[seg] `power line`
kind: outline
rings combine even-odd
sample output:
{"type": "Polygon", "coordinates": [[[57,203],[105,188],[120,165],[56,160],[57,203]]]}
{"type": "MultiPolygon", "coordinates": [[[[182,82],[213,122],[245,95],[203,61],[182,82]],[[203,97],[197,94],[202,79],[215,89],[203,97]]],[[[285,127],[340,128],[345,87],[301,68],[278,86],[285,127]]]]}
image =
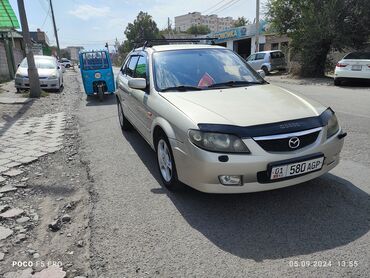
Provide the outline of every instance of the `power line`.
{"type": "Polygon", "coordinates": [[[47,17],[50,17],[50,12],[51,10],[50,7],[46,15],[42,25],[41,24],[41,28],[42,30],[45,24],[47,22],[45,21],[49,18],[47,17]]]}
{"type": "Polygon", "coordinates": [[[242,0],[232,0],[227,3],[218,8],[211,13],[219,13],[229,8],[237,3],[241,1],[242,0]]]}
{"type": "Polygon", "coordinates": [[[209,11],[210,10],[211,10],[223,2],[227,0],[222,0],[220,1],[214,5],[209,8],[208,8],[205,10],[200,13],[205,13],[209,11]]]}

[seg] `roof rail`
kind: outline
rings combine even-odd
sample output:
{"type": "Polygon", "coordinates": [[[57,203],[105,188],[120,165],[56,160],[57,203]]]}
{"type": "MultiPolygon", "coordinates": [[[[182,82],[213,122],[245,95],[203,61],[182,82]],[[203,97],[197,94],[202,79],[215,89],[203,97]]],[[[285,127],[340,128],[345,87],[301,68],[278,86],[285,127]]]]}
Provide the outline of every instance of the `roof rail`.
{"type": "Polygon", "coordinates": [[[143,50],[147,47],[151,47],[154,45],[160,45],[179,42],[199,43],[202,41],[211,41],[211,44],[215,44],[214,41],[218,39],[217,38],[207,37],[203,37],[199,38],[186,38],[168,39],[164,39],[166,38],[160,39],[148,39],[134,43],[134,49],[138,47],[138,45],[142,45],[143,49],[143,50]]]}

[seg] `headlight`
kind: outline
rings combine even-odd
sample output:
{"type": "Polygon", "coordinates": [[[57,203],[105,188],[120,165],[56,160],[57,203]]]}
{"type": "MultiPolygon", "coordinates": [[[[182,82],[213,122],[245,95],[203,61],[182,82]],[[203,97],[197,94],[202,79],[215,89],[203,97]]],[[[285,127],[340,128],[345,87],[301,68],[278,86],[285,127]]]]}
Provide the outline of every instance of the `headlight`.
{"type": "Polygon", "coordinates": [[[338,132],[339,128],[339,124],[338,123],[337,118],[334,113],[329,120],[327,126],[327,138],[329,138],[338,132]]]}
{"type": "Polygon", "coordinates": [[[204,132],[197,130],[189,130],[189,137],[191,142],[200,148],[210,151],[216,152],[231,153],[251,153],[247,147],[240,138],[234,135],[228,134],[216,133],[204,132]]]}
{"type": "Polygon", "coordinates": [[[97,72],[96,72],[94,76],[95,76],[96,79],[100,79],[101,77],[101,73],[97,72]]]}
{"type": "Polygon", "coordinates": [[[57,75],[55,74],[50,75],[48,78],[51,79],[56,79],[57,77],[57,75]]]}

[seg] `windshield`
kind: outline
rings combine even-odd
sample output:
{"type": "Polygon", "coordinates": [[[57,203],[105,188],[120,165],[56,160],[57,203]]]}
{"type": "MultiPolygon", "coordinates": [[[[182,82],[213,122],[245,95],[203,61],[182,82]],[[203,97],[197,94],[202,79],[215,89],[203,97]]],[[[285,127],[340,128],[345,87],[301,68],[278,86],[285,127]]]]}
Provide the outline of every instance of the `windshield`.
{"type": "MultiPolygon", "coordinates": [[[[56,69],[57,67],[56,61],[52,59],[40,58],[35,57],[35,64],[38,69],[56,69]]],[[[27,68],[28,68],[28,66],[27,59],[25,58],[20,65],[20,67],[27,68]]]]}
{"type": "Polygon", "coordinates": [[[214,88],[220,83],[220,87],[242,86],[249,84],[261,84],[265,81],[247,65],[240,57],[230,50],[226,49],[196,49],[192,50],[178,50],[153,53],[155,83],[158,91],[162,91],[171,88],[181,87],[185,89],[189,89],[193,88],[198,90],[214,88]]]}
{"type": "Polygon", "coordinates": [[[97,52],[93,52],[83,53],[83,69],[87,70],[104,69],[108,68],[109,67],[108,63],[108,59],[105,51],[99,51],[97,52]]]}
{"type": "Polygon", "coordinates": [[[357,59],[370,60],[370,52],[353,52],[351,53],[350,53],[343,58],[345,59],[357,59]]]}

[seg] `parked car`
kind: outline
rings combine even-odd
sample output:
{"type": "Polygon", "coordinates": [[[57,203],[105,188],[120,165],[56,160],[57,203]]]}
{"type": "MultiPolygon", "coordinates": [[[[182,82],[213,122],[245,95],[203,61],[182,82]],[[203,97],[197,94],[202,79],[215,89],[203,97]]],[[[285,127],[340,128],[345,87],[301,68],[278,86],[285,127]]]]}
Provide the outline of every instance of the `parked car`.
{"type": "MultiPolygon", "coordinates": [[[[35,55],[34,57],[36,66],[39,74],[40,85],[42,89],[52,89],[60,91],[63,86],[63,75],[61,67],[58,65],[58,61],[53,57],[49,56],[35,55]]],[[[22,89],[29,89],[28,67],[27,58],[24,58],[20,64],[16,72],[15,79],[15,86],[18,92],[22,89]]]]}
{"type": "Polygon", "coordinates": [[[246,59],[248,63],[253,69],[258,70],[263,70],[267,76],[271,71],[277,70],[281,71],[286,70],[287,64],[286,62],[284,53],[278,50],[274,51],[265,51],[259,52],[252,54],[246,59]]]}
{"type": "Polygon", "coordinates": [[[370,52],[351,52],[345,56],[336,64],[334,76],[334,84],[337,86],[341,85],[343,81],[350,79],[359,80],[363,79],[366,80],[370,80],[370,52]]]}
{"type": "Polygon", "coordinates": [[[128,55],[117,77],[117,101],[119,122],[122,129],[127,130],[133,127],[137,130],[156,152],[158,169],[163,183],[169,190],[176,190],[186,184],[200,191],[214,193],[238,193],[269,190],[285,187],[304,182],[320,176],[332,169],[339,163],[339,157],[345,136],[332,109],[284,89],[269,84],[240,57],[230,50],[222,47],[209,45],[159,45],[150,47],[136,49],[128,55]]]}
{"type": "Polygon", "coordinates": [[[69,59],[65,58],[63,58],[59,61],[65,68],[69,68],[72,67],[72,63],[69,59]]]}

